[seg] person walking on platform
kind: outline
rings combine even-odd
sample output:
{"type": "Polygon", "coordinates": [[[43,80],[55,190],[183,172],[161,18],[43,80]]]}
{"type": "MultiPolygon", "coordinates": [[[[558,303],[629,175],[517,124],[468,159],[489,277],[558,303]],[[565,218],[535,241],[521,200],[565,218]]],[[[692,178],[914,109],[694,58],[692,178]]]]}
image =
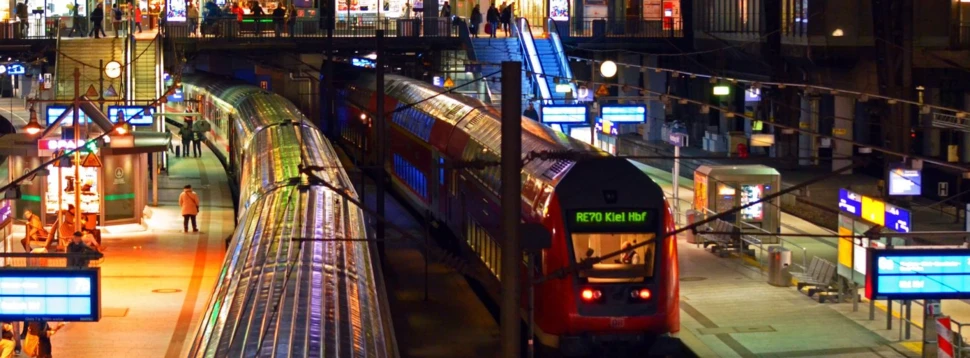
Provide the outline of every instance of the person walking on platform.
{"type": "Polygon", "coordinates": [[[98,3],[95,9],[91,13],[90,17],[90,21],[92,29],[88,36],[94,36],[95,38],[99,38],[102,36],[107,37],[103,29],[104,11],[102,3],[98,3]]]}
{"type": "Polygon", "coordinates": [[[200,208],[200,203],[198,195],[191,190],[191,185],[186,185],[183,192],[179,195],[179,204],[184,221],[183,222],[183,226],[184,232],[188,232],[188,226],[190,220],[193,228],[193,232],[198,232],[196,217],[198,215],[200,208]]]}
{"type": "Polygon", "coordinates": [[[118,38],[122,31],[123,17],[123,13],[119,8],[117,3],[114,3],[112,11],[112,23],[115,34],[115,38],[118,38]]]}
{"type": "Polygon", "coordinates": [[[176,151],[177,157],[189,157],[189,153],[191,149],[191,144],[194,133],[190,126],[186,126],[181,129],[179,134],[181,138],[181,153],[179,153],[179,150],[176,151]]]}
{"type": "Polygon", "coordinates": [[[192,141],[193,153],[195,157],[200,158],[202,153],[201,147],[202,139],[205,133],[197,130],[192,130],[192,141]]]}
{"type": "Polygon", "coordinates": [[[81,18],[79,12],[79,5],[75,0],[73,7],[71,8],[72,26],[71,30],[69,33],[69,37],[73,38],[75,31],[76,31],[83,36],[87,33],[83,28],[81,22],[81,18]]]}

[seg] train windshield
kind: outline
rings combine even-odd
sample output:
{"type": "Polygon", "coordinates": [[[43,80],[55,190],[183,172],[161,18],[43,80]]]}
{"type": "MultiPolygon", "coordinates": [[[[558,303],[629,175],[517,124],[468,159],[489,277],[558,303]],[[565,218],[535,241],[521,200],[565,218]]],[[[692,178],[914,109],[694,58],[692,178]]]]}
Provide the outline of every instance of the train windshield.
{"type": "Polygon", "coordinates": [[[656,211],[648,210],[570,211],[567,223],[572,244],[574,258],[577,263],[587,259],[596,259],[599,263],[594,264],[592,269],[581,272],[580,276],[591,282],[611,283],[640,282],[653,276],[656,257],[656,245],[654,241],[658,232],[656,211]],[[617,254],[617,252],[634,246],[634,249],[617,254]]]}

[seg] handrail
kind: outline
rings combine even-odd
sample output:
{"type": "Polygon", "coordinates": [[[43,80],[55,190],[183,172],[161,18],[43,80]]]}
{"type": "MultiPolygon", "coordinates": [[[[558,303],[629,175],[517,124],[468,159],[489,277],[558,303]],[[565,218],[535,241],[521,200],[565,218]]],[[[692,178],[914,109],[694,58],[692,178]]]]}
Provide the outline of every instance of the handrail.
{"type": "Polygon", "coordinates": [[[527,62],[532,72],[531,77],[535,86],[539,88],[539,93],[544,103],[553,99],[547,83],[544,77],[545,75],[539,58],[537,52],[528,19],[524,18],[518,18],[514,25],[518,34],[518,38],[527,62]]]}
{"type": "Polygon", "coordinates": [[[558,29],[554,20],[548,18],[547,23],[549,39],[552,42],[561,71],[562,77],[567,80],[567,82],[574,96],[574,99],[578,100],[578,92],[576,84],[571,80],[573,77],[567,56],[561,42],[561,38],[559,34],[558,29]]]}
{"type": "MultiPolygon", "coordinates": [[[[784,248],[786,242],[790,245],[801,249],[803,254],[802,265],[795,265],[800,266],[802,270],[806,270],[808,268],[807,261],[807,248],[790,241],[783,237],[779,237],[779,241],[784,248]]],[[[743,221],[741,221],[742,226],[746,226],[766,234],[771,235],[771,233],[764,229],[743,221]]]]}

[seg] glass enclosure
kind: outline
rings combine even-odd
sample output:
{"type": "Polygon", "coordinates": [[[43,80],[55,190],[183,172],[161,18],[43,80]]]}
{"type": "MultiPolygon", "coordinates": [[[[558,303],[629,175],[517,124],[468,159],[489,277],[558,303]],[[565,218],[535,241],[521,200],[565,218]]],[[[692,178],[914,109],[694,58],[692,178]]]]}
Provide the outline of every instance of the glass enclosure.
{"type": "Polygon", "coordinates": [[[656,254],[655,249],[656,245],[652,240],[657,236],[653,233],[575,233],[571,235],[576,263],[588,258],[597,258],[646,241],[651,241],[650,243],[621,255],[608,256],[605,261],[594,265],[592,270],[587,275],[589,282],[641,282],[644,278],[653,276],[656,254]]]}

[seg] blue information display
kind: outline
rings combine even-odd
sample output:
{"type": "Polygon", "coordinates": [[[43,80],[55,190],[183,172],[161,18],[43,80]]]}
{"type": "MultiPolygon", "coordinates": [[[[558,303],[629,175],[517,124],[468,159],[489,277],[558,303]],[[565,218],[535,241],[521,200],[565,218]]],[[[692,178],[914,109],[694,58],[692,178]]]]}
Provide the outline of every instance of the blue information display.
{"type": "Polygon", "coordinates": [[[921,195],[921,173],[919,170],[911,169],[895,168],[897,169],[891,169],[888,176],[889,180],[889,195],[898,195],[902,196],[911,195],[921,195]]]}
{"type": "Polygon", "coordinates": [[[603,105],[601,109],[601,116],[604,121],[608,121],[614,123],[641,123],[646,122],[647,110],[645,105],[603,105]]]}
{"type": "Polygon", "coordinates": [[[547,105],[542,108],[541,122],[548,124],[579,124],[588,123],[587,116],[587,107],[583,105],[547,105]]]}
{"type": "Polygon", "coordinates": [[[845,189],[840,189],[839,196],[839,204],[838,204],[840,211],[846,212],[852,214],[856,216],[860,216],[862,211],[862,202],[861,195],[851,192],[845,189]]]}
{"type": "Polygon", "coordinates": [[[100,296],[100,269],[50,269],[2,268],[0,272],[0,321],[26,321],[37,320],[60,321],[99,321],[101,317],[100,296]]]}
{"type": "Polygon", "coordinates": [[[866,297],[870,299],[963,299],[970,298],[970,250],[961,248],[942,248],[936,249],[868,249],[869,256],[866,280],[866,297]]]}
{"type": "Polygon", "coordinates": [[[179,103],[183,102],[184,98],[184,96],[182,88],[177,88],[172,95],[168,95],[167,98],[168,102],[175,103],[179,103]]]}
{"type": "Polygon", "coordinates": [[[17,63],[12,63],[7,65],[7,74],[12,75],[22,75],[26,74],[26,68],[23,64],[17,63]]]}
{"type": "Polygon", "coordinates": [[[900,233],[907,233],[911,232],[911,215],[909,211],[887,204],[885,206],[885,227],[900,233]]]}
{"type": "MultiPolygon", "coordinates": [[[[47,126],[51,126],[56,120],[59,116],[68,110],[68,106],[58,105],[48,105],[46,109],[46,116],[47,126]]],[[[61,123],[68,126],[72,125],[73,121],[73,115],[69,113],[69,117],[66,117],[61,123]]],[[[82,111],[79,115],[79,121],[82,125],[88,123],[88,119],[82,111]]]]}
{"type": "Polygon", "coordinates": [[[130,120],[128,123],[133,126],[151,126],[153,123],[153,119],[152,115],[153,111],[152,107],[132,106],[108,106],[107,113],[109,120],[113,123],[117,123],[118,119],[119,111],[123,111],[124,115],[124,120],[130,120]]]}

